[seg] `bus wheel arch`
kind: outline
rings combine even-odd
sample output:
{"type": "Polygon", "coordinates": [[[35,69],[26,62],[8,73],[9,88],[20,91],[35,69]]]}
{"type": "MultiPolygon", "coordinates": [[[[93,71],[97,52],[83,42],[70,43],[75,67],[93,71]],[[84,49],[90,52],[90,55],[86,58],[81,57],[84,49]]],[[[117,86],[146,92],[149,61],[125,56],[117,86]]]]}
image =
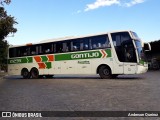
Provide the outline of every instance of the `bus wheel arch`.
{"type": "Polygon", "coordinates": [[[35,67],[33,67],[30,72],[31,73],[31,77],[34,79],[40,78],[39,77],[39,70],[35,67]]]}
{"type": "Polygon", "coordinates": [[[27,68],[23,68],[21,71],[21,77],[22,75],[24,79],[29,79],[30,77],[30,73],[28,69],[27,68]]]}
{"type": "Polygon", "coordinates": [[[102,79],[108,79],[112,78],[112,73],[111,69],[108,65],[104,64],[102,64],[98,66],[97,70],[97,74],[99,74],[102,79]]]}

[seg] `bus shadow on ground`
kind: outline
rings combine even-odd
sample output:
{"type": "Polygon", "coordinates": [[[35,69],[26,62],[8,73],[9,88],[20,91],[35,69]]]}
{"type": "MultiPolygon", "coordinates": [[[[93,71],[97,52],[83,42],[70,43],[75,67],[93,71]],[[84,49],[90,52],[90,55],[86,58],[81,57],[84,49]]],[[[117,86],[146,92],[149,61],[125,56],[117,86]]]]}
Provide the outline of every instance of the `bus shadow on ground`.
{"type": "Polygon", "coordinates": [[[118,77],[110,79],[101,79],[98,75],[96,76],[88,76],[90,75],[86,76],[61,76],[57,75],[59,76],[55,76],[52,78],[44,78],[46,77],[35,79],[31,79],[33,78],[28,79],[24,79],[20,76],[8,76],[4,77],[4,79],[9,80],[49,80],[62,79],[66,80],[71,79],[71,80],[73,79],[77,79],[86,80],[84,79],[91,80],[144,80],[145,78],[141,76],[136,76],[130,75],[132,76],[128,75],[119,75],[118,77]]]}
{"type": "Polygon", "coordinates": [[[141,80],[146,79],[142,77],[138,77],[136,76],[137,77],[130,76],[124,77],[126,76],[121,77],[121,76],[114,79],[116,80],[141,80]]]}

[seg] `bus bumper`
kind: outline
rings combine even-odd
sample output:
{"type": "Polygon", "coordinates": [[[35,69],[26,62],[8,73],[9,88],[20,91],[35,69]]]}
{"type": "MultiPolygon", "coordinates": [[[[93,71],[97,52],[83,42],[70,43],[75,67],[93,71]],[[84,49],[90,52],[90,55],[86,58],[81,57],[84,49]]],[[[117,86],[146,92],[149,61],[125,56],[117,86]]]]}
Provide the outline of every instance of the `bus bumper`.
{"type": "Polygon", "coordinates": [[[146,73],[148,69],[148,64],[147,66],[137,65],[137,74],[146,73]]]}

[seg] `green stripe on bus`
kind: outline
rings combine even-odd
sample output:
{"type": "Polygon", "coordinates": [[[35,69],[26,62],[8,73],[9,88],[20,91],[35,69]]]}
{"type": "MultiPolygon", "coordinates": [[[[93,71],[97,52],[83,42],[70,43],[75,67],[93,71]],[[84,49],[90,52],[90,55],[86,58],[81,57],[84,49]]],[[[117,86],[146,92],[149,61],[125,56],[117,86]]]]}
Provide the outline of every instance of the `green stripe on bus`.
{"type": "Polygon", "coordinates": [[[52,62],[47,62],[45,63],[46,65],[47,70],[48,69],[52,68],[51,63],[52,62]]]}
{"type": "Polygon", "coordinates": [[[22,58],[10,59],[8,60],[8,64],[13,64],[26,63],[32,63],[33,62],[33,58],[31,57],[24,57],[26,58],[22,58]]]}
{"type": "Polygon", "coordinates": [[[107,56],[107,57],[111,57],[111,49],[106,49],[108,50],[105,50],[108,55],[107,56]]]}
{"type": "MultiPolygon", "coordinates": [[[[67,54],[63,54],[55,55],[55,61],[70,60],[86,59],[99,58],[101,58],[103,56],[101,52],[99,51],[91,51],[89,52],[80,52],[67,54]]],[[[105,57],[111,57],[111,50],[109,49],[107,51],[106,49],[106,53],[109,54],[105,57]]]]}
{"type": "Polygon", "coordinates": [[[28,63],[32,63],[33,61],[33,57],[27,57],[28,61],[28,63]]]}
{"type": "Polygon", "coordinates": [[[47,56],[41,56],[42,60],[42,62],[47,62],[48,60],[47,56]]]}
{"type": "MultiPolygon", "coordinates": [[[[71,60],[87,59],[100,58],[104,58],[111,57],[111,49],[106,49],[108,50],[99,50],[84,52],[67,53],[58,54],[54,55],[55,57],[55,61],[71,60]]],[[[23,57],[25,58],[20,58],[10,59],[8,60],[8,64],[12,64],[27,63],[32,63],[33,61],[33,57],[23,57]]],[[[50,65],[49,64],[51,63],[47,63],[47,61],[48,62],[48,58],[47,55],[42,55],[44,56],[40,56],[42,60],[41,62],[46,62],[49,69],[50,67],[50,65]]]]}

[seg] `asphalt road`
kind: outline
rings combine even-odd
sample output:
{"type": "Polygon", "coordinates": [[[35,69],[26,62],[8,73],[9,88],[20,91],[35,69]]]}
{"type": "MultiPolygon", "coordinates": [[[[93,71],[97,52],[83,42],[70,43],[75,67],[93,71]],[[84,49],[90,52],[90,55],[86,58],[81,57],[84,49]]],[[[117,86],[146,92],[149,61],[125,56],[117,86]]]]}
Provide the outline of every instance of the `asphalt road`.
{"type": "MultiPolygon", "coordinates": [[[[120,76],[116,79],[100,79],[99,76],[81,76],[77,77],[73,76],[72,77],[68,76],[63,77],[59,76],[56,76],[52,79],[23,79],[20,77],[16,77],[10,76],[0,80],[0,111],[160,111],[160,71],[151,71],[144,74],[138,75],[126,75],[120,76]]],[[[157,120],[157,118],[153,118],[157,120]]]]}

